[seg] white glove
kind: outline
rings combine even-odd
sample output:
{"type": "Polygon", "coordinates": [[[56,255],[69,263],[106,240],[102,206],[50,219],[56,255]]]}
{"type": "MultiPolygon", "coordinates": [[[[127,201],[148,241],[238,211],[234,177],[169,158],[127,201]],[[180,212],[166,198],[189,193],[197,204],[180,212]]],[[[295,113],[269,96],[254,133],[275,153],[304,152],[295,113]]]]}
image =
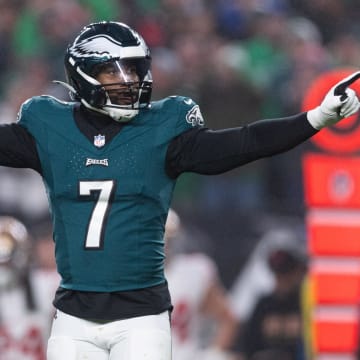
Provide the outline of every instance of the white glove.
{"type": "Polygon", "coordinates": [[[320,106],[307,112],[307,118],[309,122],[315,129],[319,130],[324,127],[332,125],[342,119],[350,116],[356,113],[360,107],[360,103],[355,91],[347,87],[360,78],[360,71],[354,73],[342,80],[330,89],[330,90],[325,97],[320,106]]]}

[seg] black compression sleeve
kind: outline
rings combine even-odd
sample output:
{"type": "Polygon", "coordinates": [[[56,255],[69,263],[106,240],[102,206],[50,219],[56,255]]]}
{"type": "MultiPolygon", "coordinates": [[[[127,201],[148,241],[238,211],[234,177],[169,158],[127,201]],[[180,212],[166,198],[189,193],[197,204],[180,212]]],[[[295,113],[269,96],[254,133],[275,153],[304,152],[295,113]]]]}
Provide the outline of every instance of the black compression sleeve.
{"type": "Polygon", "coordinates": [[[277,119],[261,120],[243,127],[214,131],[204,128],[199,128],[190,130],[176,137],[170,144],[167,152],[166,163],[166,169],[167,173],[170,177],[175,178],[183,172],[193,172],[203,174],[217,174],[222,173],[255,160],[280,153],[291,149],[309,138],[318,132],[308,123],[305,112],[294,116],[277,119]]]}
{"type": "Polygon", "coordinates": [[[16,123],[1,125],[0,128],[0,165],[17,168],[31,168],[41,174],[41,166],[36,147],[35,141],[31,134],[23,127],[16,123]]]}

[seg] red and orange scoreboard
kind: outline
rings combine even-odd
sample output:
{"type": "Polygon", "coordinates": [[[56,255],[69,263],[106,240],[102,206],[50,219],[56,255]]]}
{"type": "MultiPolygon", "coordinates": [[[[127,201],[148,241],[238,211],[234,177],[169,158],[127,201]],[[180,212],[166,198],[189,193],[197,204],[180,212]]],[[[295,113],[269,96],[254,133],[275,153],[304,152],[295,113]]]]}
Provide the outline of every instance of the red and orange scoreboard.
{"type": "MultiPolygon", "coordinates": [[[[311,139],[318,149],[303,156],[303,177],[305,201],[307,209],[306,217],[307,239],[310,262],[306,291],[308,319],[306,331],[310,342],[311,359],[322,360],[354,360],[359,345],[360,297],[360,114],[347,118],[334,126],[322,130],[311,139]]],[[[354,69],[338,69],[321,75],[308,90],[303,103],[303,111],[308,110],[318,105],[331,87],[339,81],[352,73],[354,69]]],[[[360,80],[351,86],[360,96],[360,80]]]]}

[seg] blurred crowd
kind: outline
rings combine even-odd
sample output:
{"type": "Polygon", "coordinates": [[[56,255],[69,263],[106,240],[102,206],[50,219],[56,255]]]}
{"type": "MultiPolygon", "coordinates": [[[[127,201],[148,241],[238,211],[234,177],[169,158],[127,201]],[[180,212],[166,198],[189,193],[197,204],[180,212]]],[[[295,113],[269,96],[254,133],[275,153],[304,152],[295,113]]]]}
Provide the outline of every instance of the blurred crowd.
{"type": "MultiPolygon", "coordinates": [[[[192,97],[201,107],[207,126],[215,129],[244,125],[260,118],[279,117],[300,112],[303,97],[310,83],[324,71],[339,67],[360,67],[360,4],[358,0],[109,0],[0,0],[0,123],[14,122],[21,103],[35,95],[48,94],[68,101],[66,90],[51,81],[64,80],[63,55],[66,47],[83,26],[93,21],[110,20],[125,22],[141,33],[152,50],[154,87],[153,100],[176,94],[192,97]]],[[[221,244],[212,245],[221,273],[220,278],[227,278],[224,270],[239,272],[241,260],[247,257],[252,247],[247,243],[266,222],[260,215],[268,212],[301,215],[303,198],[299,156],[310,145],[306,144],[291,152],[268,160],[263,160],[219,177],[210,178],[186,176],[178,186],[175,202],[188,221],[206,229],[218,242],[217,234],[221,237],[221,244]],[[241,213],[251,214],[256,211],[255,220],[242,222],[241,213]],[[234,252],[231,242],[241,238],[241,248],[234,252]],[[220,213],[224,221],[217,221],[220,213]]],[[[28,226],[38,245],[31,267],[45,269],[41,282],[49,281],[48,291],[52,291],[57,279],[52,261],[51,232],[48,227],[48,209],[45,191],[38,175],[29,170],[0,168],[0,214],[15,216],[28,226]],[[46,236],[48,241],[40,242],[46,236]]],[[[270,266],[276,274],[283,274],[283,269],[275,271],[280,262],[292,261],[298,264],[289,254],[277,253],[271,260],[270,266]]],[[[297,280],[303,275],[304,267],[302,261],[296,275],[297,280]]],[[[299,312],[298,303],[292,302],[290,311],[299,312]]],[[[240,352],[253,353],[253,349],[243,349],[240,341],[240,352]]],[[[265,359],[267,354],[261,354],[251,359],[265,359]]],[[[250,317],[250,309],[247,314],[238,317],[242,319],[250,317]]],[[[271,289],[277,288],[275,280],[271,289]]],[[[255,296],[251,301],[255,307],[255,296]]],[[[256,326],[257,317],[252,323],[256,326]]]]}

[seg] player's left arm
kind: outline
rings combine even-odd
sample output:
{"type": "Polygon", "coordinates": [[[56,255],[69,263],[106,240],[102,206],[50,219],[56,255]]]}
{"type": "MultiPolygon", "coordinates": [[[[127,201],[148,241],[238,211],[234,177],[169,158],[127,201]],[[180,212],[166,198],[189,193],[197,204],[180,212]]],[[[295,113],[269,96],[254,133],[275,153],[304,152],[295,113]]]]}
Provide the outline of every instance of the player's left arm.
{"type": "Polygon", "coordinates": [[[170,177],[175,178],[184,172],[192,172],[209,175],[220,174],[253,161],[264,157],[274,155],[286,151],[303,142],[318,132],[312,127],[308,121],[305,113],[294,116],[276,119],[261,120],[242,127],[220,130],[213,130],[206,128],[195,128],[187,131],[172,140],[168,147],[166,161],[166,169],[167,173],[170,177]]]}
{"type": "Polygon", "coordinates": [[[297,115],[276,119],[259,120],[249,125],[236,128],[214,131],[206,128],[196,127],[184,132],[173,139],[169,145],[166,158],[166,171],[170,177],[175,178],[183,172],[194,172],[202,174],[219,174],[264,157],[271,156],[287,151],[307,140],[324,127],[332,125],[344,118],[353,115],[359,110],[360,104],[355,92],[348,87],[360,77],[360,72],[356,72],[332,87],[320,105],[314,109],[297,115]]]}

